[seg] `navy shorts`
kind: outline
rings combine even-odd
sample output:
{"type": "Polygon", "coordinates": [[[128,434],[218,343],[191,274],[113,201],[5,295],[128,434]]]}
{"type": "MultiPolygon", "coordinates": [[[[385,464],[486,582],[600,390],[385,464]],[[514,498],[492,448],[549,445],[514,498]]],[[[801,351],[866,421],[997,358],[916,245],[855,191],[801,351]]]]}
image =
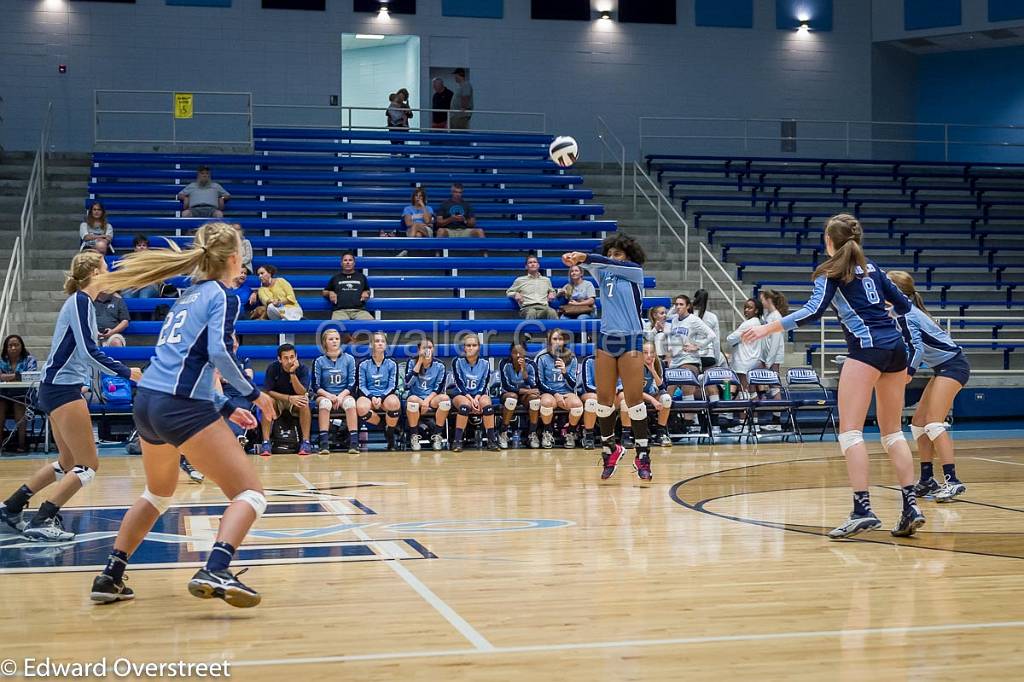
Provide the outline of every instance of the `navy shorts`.
{"type": "Polygon", "coordinates": [[[952,358],[933,368],[935,377],[946,377],[955,380],[964,386],[969,382],[971,368],[968,361],[962,351],[952,358]]]}
{"type": "Polygon", "coordinates": [[[39,385],[37,400],[37,405],[40,410],[48,414],[51,413],[60,407],[76,400],[84,400],[81,389],[83,385],[68,385],[43,383],[39,385]]]}
{"type": "Polygon", "coordinates": [[[645,340],[642,332],[638,332],[634,334],[622,334],[614,333],[608,334],[601,332],[598,336],[596,345],[597,349],[605,352],[617,358],[624,354],[631,352],[642,352],[643,344],[645,340]]]}
{"type": "Polygon", "coordinates": [[[148,443],[155,445],[169,444],[178,447],[211,424],[222,418],[213,402],[176,396],[139,387],[136,395],[133,414],[136,427],[141,438],[148,443]]]}
{"type": "Polygon", "coordinates": [[[863,348],[849,353],[848,358],[867,364],[883,373],[895,373],[903,371],[907,368],[907,359],[905,346],[901,345],[893,349],[871,348],[863,348]]]}

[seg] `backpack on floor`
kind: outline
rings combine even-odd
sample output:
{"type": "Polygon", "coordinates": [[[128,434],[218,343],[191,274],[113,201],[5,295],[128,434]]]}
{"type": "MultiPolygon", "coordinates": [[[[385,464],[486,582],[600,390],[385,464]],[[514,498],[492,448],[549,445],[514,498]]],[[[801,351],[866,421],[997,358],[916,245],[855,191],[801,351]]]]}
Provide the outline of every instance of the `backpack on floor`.
{"type": "Polygon", "coordinates": [[[300,427],[298,419],[289,412],[284,412],[275,420],[271,435],[272,454],[294,454],[298,452],[300,443],[300,427]]]}

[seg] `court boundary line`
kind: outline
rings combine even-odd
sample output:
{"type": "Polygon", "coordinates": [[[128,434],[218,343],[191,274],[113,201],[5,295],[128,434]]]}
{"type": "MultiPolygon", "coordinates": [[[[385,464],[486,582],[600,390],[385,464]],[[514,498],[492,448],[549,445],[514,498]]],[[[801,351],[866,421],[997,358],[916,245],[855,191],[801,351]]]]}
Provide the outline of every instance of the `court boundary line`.
{"type": "MultiPolygon", "coordinates": [[[[470,651],[485,652],[493,651],[497,648],[450,606],[404,566],[397,561],[391,560],[386,560],[382,562],[387,566],[449,623],[468,641],[475,647],[470,651]]],[[[320,490],[300,472],[292,472],[296,479],[309,490],[313,491],[320,490]]],[[[319,501],[326,510],[336,512],[336,517],[344,522],[349,522],[345,514],[333,508],[332,501],[319,501]]],[[[373,541],[361,528],[355,528],[352,533],[364,541],[373,541]]]]}
{"type": "Polygon", "coordinates": [[[842,637],[846,636],[923,634],[1009,628],[1024,628],[1024,621],[991,622],[830,630],[781,632],[670,638],[528,645],[493,647],[487,650],[477,649],[451,649],[310,657],[297,657],[273,659],[231,661],[232,667],[249,667],[299,665],[421,658],[438,658],[462,656],[500,655],[585,650],[592,650],[681,645],[695,645],[734,642],[750,642],[842,637]]]}

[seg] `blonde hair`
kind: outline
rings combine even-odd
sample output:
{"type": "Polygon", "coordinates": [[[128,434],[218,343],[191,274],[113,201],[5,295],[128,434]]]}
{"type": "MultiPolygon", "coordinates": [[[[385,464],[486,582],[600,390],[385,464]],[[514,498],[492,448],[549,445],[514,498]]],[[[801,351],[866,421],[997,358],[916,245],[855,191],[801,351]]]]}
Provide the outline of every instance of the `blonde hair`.
{"type": "Polygon", "coordinates": [[[70,269],[65,274],[65,281],[63,287],[65,294],[71,295],[89,286],[93,277],[102,267],[103,257],[100,253],[93,251],[84,251],[75,255],[71,262],[70,269]]]}
{"type": "Polygon", "coordinates": [[[829,218],[826,224],[825,233],[832,241],[835,251],[834,255],[817,267],[814,272],[813,279],[823,275],[829,279],[838,279],[844,284],[849,282],[854,278],[856,266],[860,266],[864,274],[867,275],[867,263],[862,248],[863,230],[860,223],[854,216],[847,214],[838,214],[829,218]]]}
{"type": "Polygon", "coordinates": [[[168,241],[169,248],[151,249],[129,253],[117,264],[116,269],[98,278],[104,291],[136,290],[154,283],[162,282],[171,277],[186,274],[197,281],[217,279],[224,273],[228,259],[233,255],[240,255],[242,232],[231,224],[220,222],[209,222],[197,229],[192,245],[183,251],[174,241],[168,241]]]}
{"type": "Polygon", "coordinates": [[[915,283],[913,278],[908,272],[895,270],[886,273],[889,279],[896,285],[898,289],[908,297],[915,306],[930,316],[932,316],[927,309],[920,294],[916,289],[915,283]]]}

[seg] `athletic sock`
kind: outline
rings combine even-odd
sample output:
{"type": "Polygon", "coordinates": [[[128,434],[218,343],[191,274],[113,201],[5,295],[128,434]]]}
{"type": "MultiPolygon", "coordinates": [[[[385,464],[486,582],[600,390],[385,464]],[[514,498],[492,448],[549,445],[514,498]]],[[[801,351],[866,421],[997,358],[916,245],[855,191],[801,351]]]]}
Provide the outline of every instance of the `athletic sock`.
{"type": "Polygon", "coordinates": [[[528,428],[528,432],[529,434],[536,433],[538,424],[535,422],[530,422],[528,428]]]}
{"type": "Polygon", "coordinates": [[[453,442],[462,442],[463,440],[464,428],[456,427],[454,431],[454,435],[453,442]]]}
{"type": "Polygon", "coordinates": [[[920,481],[925,482],[933,477],[933,462],[921,462],[920,465],[921,472],[920,481]]]}
{"type": "Polygon", "coordinates": [[[492,444],[497,442],[496,429],[492,428],[486,430],[487,439],[492,444]]]}
{"type": "Polygon", "coordinates": [[[951,463],[951,464],[942,464],[943,473],[947,480],[954,482],[959,482],[956,473],[955,468],[955,464],[951,463]]]}
{"type": "Polygon", "coordinates": [[[127,565],[128,557],[127,553],[120,550],[113,550],[108,557],[108,561],[102,572],[103,574],[108,576],[113,579],[116,584],[121,582],[127,565]]]}
{"type": "Polygon", "coordinates": [[[903,503],[903,511],[905,512],[910,510],[910,508],[916,505],[916,497],[913,484],[901,488],[902,499],[903,503]]]}
{"type": "Polygon", "coordinates": [[[870,496],[868,491],[854,491],[853,496],[853,513],[857,516],[866,516],[871,514],[871,509],[870,496]]]}
{"type": "Polygon", "coordinates": [[[11,514],[19,514],[27,505],[34,493],[29,489],[27,485],[22,485],[4,503],[7,511],[11,514]]]}
{"type": "Polygon", "coordinates": [[[47,520],[57,515],[60,509],[60,507],[47,500],[39,508],[32,520],[32,525],[38,525],[47,520]]]}
{"type": "Polygon", "coordinates": [[[214,544],[205,567],[207,571],[213,572],[222,571],[227,569],[232,559],[236,549],[228,543],[217,541],[214,544]]]}

